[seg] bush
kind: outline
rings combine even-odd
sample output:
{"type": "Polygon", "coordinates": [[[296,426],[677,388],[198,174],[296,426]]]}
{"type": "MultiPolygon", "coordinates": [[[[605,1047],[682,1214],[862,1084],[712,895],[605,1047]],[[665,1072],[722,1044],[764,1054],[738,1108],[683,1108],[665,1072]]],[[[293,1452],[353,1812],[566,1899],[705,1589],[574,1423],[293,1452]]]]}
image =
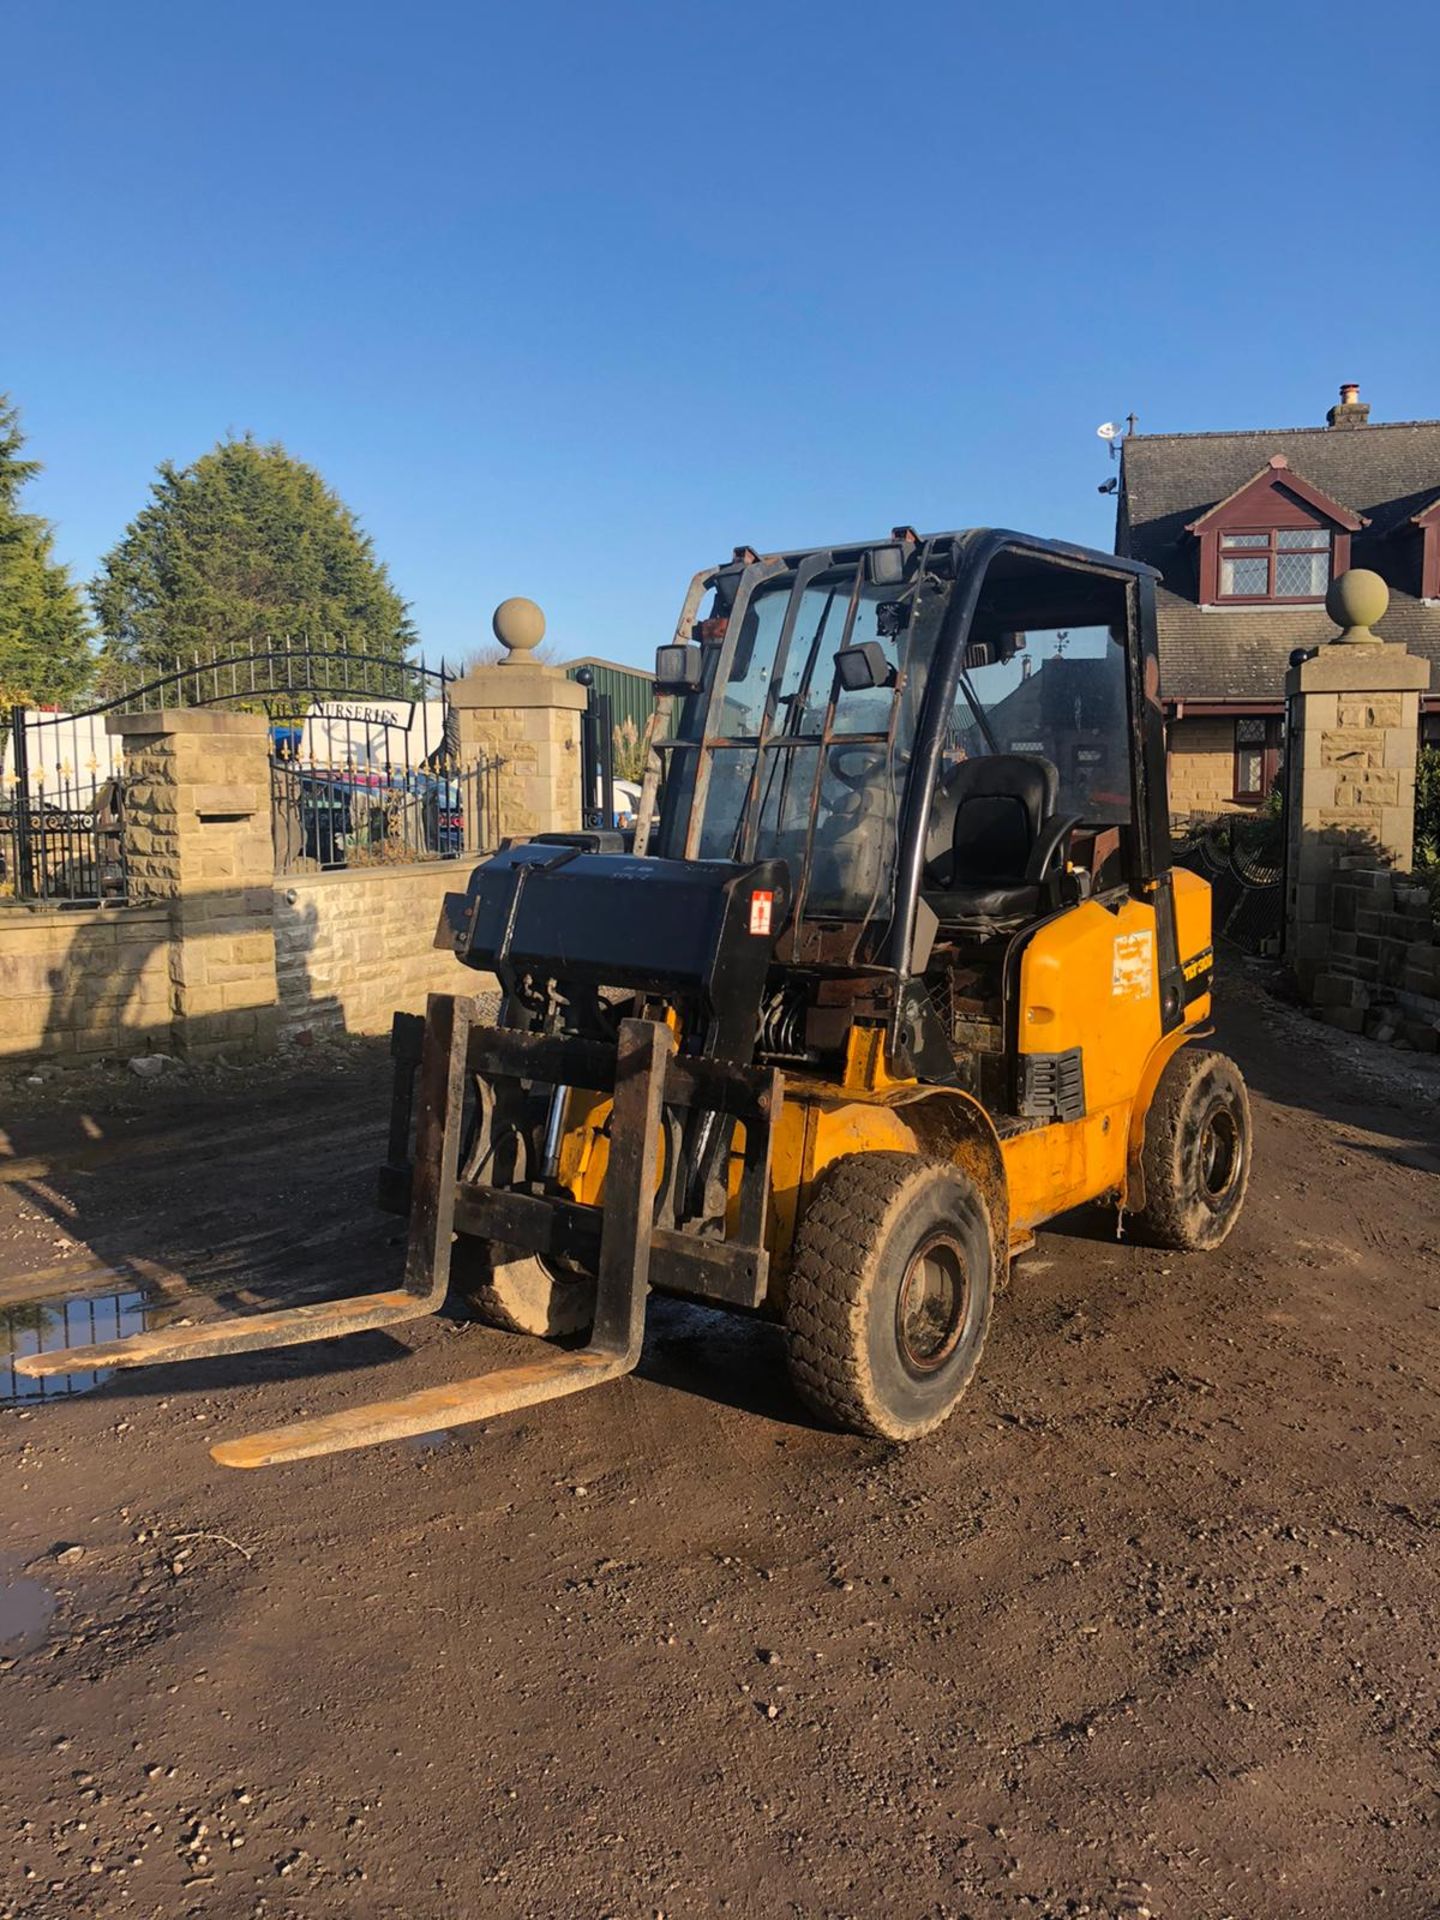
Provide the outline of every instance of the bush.
{"type": "Polygon", "coordinates": [[[1417,868],[1440,868],[1440,747],[1431,746],[1420,749],[1417,766],[1415,825],[1415,860],[1417,868]]]}

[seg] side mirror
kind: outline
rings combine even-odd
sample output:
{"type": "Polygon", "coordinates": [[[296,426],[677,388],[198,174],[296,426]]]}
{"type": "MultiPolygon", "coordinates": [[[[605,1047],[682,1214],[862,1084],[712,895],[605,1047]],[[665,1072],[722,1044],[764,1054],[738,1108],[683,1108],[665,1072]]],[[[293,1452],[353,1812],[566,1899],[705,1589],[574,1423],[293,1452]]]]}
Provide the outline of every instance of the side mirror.
{"type": "Polygon", "coordinates": [[[704,662],[703,649],[697,645],[682,644],[662,646],[657,649],[654,684],[656,692],[661,695],[687,694],[698,690],[703,684],[704,662]]]}
{"type": "Polygon", "coordinates": [[[841,687],[844,692],[856,692],[888,686],[893,683],[893,670],[879,642],[868,641],[839,651],[835,657],[841,687]]]}
{"type": "Polygon", "coordinates": [[[997,635],[994,639],[970,642],[967,646],[965,656],[966,669],[976,669],[999,663],[1007,663],[1026,647],[1026,636],[1024,632],[1006,631],[997,635]]]}

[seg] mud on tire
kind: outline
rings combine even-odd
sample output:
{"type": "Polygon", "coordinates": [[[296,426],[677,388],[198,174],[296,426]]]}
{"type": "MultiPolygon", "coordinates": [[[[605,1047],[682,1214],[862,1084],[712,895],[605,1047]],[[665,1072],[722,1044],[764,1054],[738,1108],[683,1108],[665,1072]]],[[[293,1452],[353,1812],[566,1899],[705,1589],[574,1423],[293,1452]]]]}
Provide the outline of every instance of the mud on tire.
{"type": "Polygon", "coordinates": [[[898,1152],[848,1156],[830,1168],[797,1233],[786,1312],[791,1381],[804,1402],[824,1420],[849,1431],[899,1441],[914,1439],[942,1424],[974,1377],[988,1329],[993,1292],[994,1246],[988,1211],[978,1186],[961,1170],[898,1152]]]}
{"type": "Polygon", "coordinates": [[[1222,1052],[1184,1048],[1173,1056],[1164,1069],[1146,1120],[1142,1158],[1146,1203],[1133,1222],[1140,1236],[1155,1245],[1178,1250],[1207,1250],[1220,1245],[1232,1230],[1243,1206],[1251,1165],[1251,1123],[1247,1090],[1239,1068],[1222,1052]]]}

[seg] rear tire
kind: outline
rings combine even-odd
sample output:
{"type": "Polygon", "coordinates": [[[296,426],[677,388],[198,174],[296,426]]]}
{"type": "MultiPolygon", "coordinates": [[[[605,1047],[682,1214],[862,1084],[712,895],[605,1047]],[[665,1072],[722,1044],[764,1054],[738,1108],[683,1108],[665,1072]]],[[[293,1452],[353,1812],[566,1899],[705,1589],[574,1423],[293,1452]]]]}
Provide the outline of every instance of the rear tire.
{"type": "Polygon", "coordinates": [[[849,1156],[832,1166],[798,1227],[786,1312],[790,1374],[800,1398],[821,1418],[848,1431],[900,1442],[934,1430],[949,1416],[975,1375],[988,1329],[993,1295],[994,1250],[992,1226],[981,1191],[963,1171],[909,1154],[879,1152],[849,1156]]]}
{"type": "Polygon", "coordinates": [[[1173,1055],[1163,1071],[1145,1123],[1142,1163],[1146,1198],[1134,1223],[1141,1237],[1155,1245],[1183,1251],[1212,1250],[1231,1233],[1243,1205],[1251,1166],[1251,1126],[1248,1096],[1241,1070],[1223,1053],[1185,1048],[1173,1055]]]}
{"type": "Polygon", "coordinates": [[[452,1251],[453,1285],[481,1321],[503,1330],[551,1338],[578,1333],[587,1330],[594,1319],[595,1281],[548,1269],[538,1256],[516,1253],[507,1248],[461,1238],[452,1251]]]}

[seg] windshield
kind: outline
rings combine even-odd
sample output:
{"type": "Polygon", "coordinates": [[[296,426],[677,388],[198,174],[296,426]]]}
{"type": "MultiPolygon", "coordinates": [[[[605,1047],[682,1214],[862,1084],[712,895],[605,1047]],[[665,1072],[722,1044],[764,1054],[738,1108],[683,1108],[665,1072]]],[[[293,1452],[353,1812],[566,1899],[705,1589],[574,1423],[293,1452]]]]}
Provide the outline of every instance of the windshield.
{"type": "Polygon", "coordinates": [[[994,754],[1038,758],[1046,812],[1103,827],[1132,819],[1125,584],[1115,576],[1022,549],[1003,549],[988,560],[966,634],[963,670],[936,657],[954,592],[969,589],[960,536],[938,536],[928,543],[822,552],[789,562],[753,560],[714,577],[715,607],[694,629],[703,649],[703,685],[685,700],[676,737],[669,744],[657,851],[668,857],[736,861],[784,858],[796,888],[795,917],[861,924],[888,919],[898,864],[903,802],[931,683],[940,712],[925,716],[926,762],[937,743],[935,817],[921,828],[929,840],[955,813],[946,783],[960,764],[994,754]]]}
{"type": "MultiPolygon", "coordinates": [[[[695,704],[711,703],[709,779],[687,850],[698,859],[786,859],[796,883],[805,875],[802,914],[864,922],[887,903],[892,888],[899,801],[910,754],[923,670],[945,597],[936,584],[928,593],[916,582],[871,580],[869,555],[852,562],[764,579],[737,607],[738,631],[721,683],[695,704]],[[842,686],[835,655],[867,645],[870,685],[842,686]]],[[[678,854],[690,822],[668,803],[692,786],[684,765],[697,749],[680,743],[668,783],[662,850],[678,854]]],[[[725,663],[718,647],[708,664],[711,677],[725,663]]],[[[703,719],[696,713],[682,732],[697,731],[703,719]]]]}

